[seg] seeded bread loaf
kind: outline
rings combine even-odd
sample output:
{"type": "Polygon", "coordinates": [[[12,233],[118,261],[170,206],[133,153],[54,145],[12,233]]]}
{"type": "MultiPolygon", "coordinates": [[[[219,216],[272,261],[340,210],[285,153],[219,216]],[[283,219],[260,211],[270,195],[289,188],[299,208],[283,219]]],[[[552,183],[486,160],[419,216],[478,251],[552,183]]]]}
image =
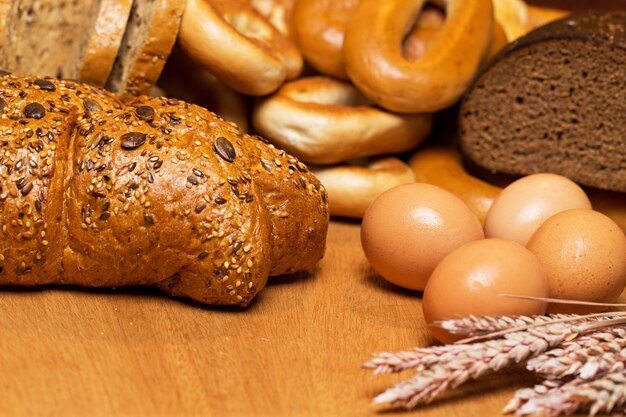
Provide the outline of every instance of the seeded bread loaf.
{"type": "Polygon", "coordinates": [[[551,172],[564,175],[584,185],[621,192],[626,191],[626,71],[626,12],[589,12],[568,17],[539,28],[506,47],[479,75],[463,101],[460,113],[461,146],[465,154],[474,162],[490,171],[521,175],[539,172],[551,172]]]}
{"type": "Polygon", "coordinates": [[[4,0],[0,6],[0,17],[4,23],[2,40],[1,67],[12,71],[33,73],[39,75],[56,76],[66,78],[78,79],[102,86],[107,79],[118,51],[130,9],[132,0],[76,0],[65,2],[50,0],[4,0]]]}
{"type": "Polygon", "coordinates": [[[247,305],[270,276],[310,268],[323,256],[328,217],[325,189],[304,165],[261,139],[243,134],[237,127],[202,108],[172,99],[139,97],[131,106],[123,106],[114,96],[84,84],[3,74],[0,78],[0,129],[3,151],[0,155],[0,285],[70,284],[92,286],[155,285],[170,294],[192,298],[204,303],[247,305]]]}
{"type": "Polygon", "coordinates": [[[151,87],[155,85],[176,40],[183,12],[186,4],[186,0],[133,0],[132,8],[120,49],[107,83],[106,88],[120,95],[123,99],[127,100],[142,94],[147,94],[151,87]]]}

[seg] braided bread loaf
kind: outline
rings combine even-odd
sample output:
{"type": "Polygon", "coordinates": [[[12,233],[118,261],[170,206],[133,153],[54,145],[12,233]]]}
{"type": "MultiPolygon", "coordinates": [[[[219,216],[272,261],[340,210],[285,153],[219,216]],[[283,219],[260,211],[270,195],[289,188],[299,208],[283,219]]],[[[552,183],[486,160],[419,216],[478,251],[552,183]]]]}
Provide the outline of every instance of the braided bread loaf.
{"type": "Polygon", "coordinates": [[[247,305],[270,276],[311,268],[323,255],[328,219],[326,191],[303,163],[261,140],[244,134],[238,128],[202,108],[172,99],[139,97],[131,106],[124,106],[113,95],[84,84],[67,81],[14,76],[3,72],[0,78],[0,245],[0,284],[21,285],[58,284],[104,287],[131,285],[155,285],[170,294],[192,298],[204,303],[247,305]]]}

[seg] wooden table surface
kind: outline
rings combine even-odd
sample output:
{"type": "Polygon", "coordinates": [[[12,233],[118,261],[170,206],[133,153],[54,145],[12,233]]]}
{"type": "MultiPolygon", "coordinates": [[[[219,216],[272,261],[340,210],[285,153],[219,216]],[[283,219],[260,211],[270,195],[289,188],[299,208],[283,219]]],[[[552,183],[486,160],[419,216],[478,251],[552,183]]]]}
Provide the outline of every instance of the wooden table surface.
{"type": "MultiPolygon", "coordinates": [[[[178,300],[148,289],[86,290],[76,288],[0,289],[0,416],[361,416],[394,416],[396,412],[380,414],[370,406],[370,399],[397,378],[393,376],[374,377],[359,367],[373,352],[408,349],[416,345],[425,346],[431,342],[422,318],[420,294],[401,290],[378,278],[367,264],[360,246],[358,223],[333,222],[330,229],[326,256],[313,272],[273,278],[249,309],[213,308],[178,300]]],[[[418,410],[413,414],[423,416],[496,416],[514,389],[530,383],[518,374],[507,379],[490,379],[466,393],[418,410]]]]}

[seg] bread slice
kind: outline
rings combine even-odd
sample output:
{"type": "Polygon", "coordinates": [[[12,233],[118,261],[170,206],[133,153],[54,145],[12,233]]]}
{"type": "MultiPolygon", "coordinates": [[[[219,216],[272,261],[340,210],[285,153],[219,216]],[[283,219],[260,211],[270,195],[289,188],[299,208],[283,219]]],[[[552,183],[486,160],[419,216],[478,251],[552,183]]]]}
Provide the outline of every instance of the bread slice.
{"type": "Polygon", "coordinates": [[[69,58],[76,55],[75,50],[78,46],[81,35],[87,31],[90,20],[84,16],[92,16],[99,3],[97,0],[71,0],[62,3],[54,0],[12,0],[4,25],[4,33],[2,49],[2,67],[10,71],[25,72],[38,75],[64,76],[63,70],[68,64],[69,58]]]}
{"type": "Polygon", "coordinates": [[[471,161],[493,173],[524,175],[540,172],[550,172],[566,176],[583,185],[626,193],[626,31],[626,11],[610,12],[588,12],[564,18],[541,27],[510,44],[484,68],[468,91],[460,110],[461,149],[471,161]]]}
{"type": "Polygon", "coordinates": [[[0,41],[2,45],[1,62],[2,67],[11,71],[83,80],[99,86],[104,84],[111,69],[122,39],[132,0],[72,0],[65,2],[53,0],[5,0],[0,3],[0,19],[5,22],[0,41]]]}
{"type": "Polygon", "coordinates": [[[68,78],[76,78],[99,87],[104,86],[112,69],[122,41],[132,4],[132,0],[101,0],[97,13],[93,13],[91,17],[93,21],[88,27],[90,32],[84,38],[79,49],[77,58],[67,70],[68,78]]]}
{"type": "Polygon", "coordinates": [[[131,12],[121,46],[105,88],[121,95],[125,99],[148,93],[151,87],[156,83],[175,42],[186,2],[182,0],[134,0],[131,12]]]}

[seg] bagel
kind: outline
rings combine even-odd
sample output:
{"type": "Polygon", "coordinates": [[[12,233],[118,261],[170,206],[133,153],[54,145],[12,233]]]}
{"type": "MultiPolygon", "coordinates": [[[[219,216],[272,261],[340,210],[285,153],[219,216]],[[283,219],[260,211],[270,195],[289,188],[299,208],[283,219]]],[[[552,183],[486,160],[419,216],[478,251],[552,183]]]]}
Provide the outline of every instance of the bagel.
{"type": "Polygon", "coordinates": [[[356,163],[327,167],[311,167],[312,171],[324,186],[328,194],[329,211],[332,216],[338,216],[358,218],[362,218],[369,205],[381,194],[389,189],[400,185],[415,182],[415,177],[410,167],[397,158],[393,157],[367,161],[360,164],[356,163]]]}
{"type": "Polygon", "coordinates": [[[488,60],[495,55],[509,43],[505,32],[503,26],[499,22],[495,21],[493,27],[491,42],[489,51],[487,57],[488,60]]]}
{"type": "Polygon", "coordinates": [[[221,82],[214,76],[202,68],[194,64],[192,60],[179,48],[175,48],[170,55],[159,81],[159,85],[165,92],[159,96],[174,97],[190,103],[199,105],[215,113],[222,118],[235,124],[244,132],[249,132],[249,98],[235,91],[221,82]]]}
{"type": "Polygon", "coordinates": [[[294,5],[295,7],[296,0],[250,0],[252,7],[270,23],[280,34],[289,38],[293,39],[294,35],[292,20],[294,5]]]}
{"type": "Polygon", "coordinates": [[[414,61],[420,58],[426,52],[438,35],[440,30],[445,22],[445,16],[442,10],[434,7],[424,8],[419,15],[416,23],[405,39],[402,45],[402,51],[404,58],[410,61],[414,61]]]}
{"type": "MultiPolygon", "coordinates": [[[[346,27],[358,4],[359,0],[299,0],[294,10],[293,19],[295,38],[307,62],[320,73],[343,79],[348,79],[343,56],[343,44],[346,27]]],[[[445,15],[442,10],[431,4],[427,4],[417,18],[413,29],[405,38],[403,45],[403,55],[409,60],[414,60],[423,54],[445,21],[445,15]]]]}
{"type": "Polygon", "coordinates": [[[494,6],[494,13],[496,21],[501,24],[505,31],[509,42],[513,41],[534,29],[555,20],[562,18],[570,13],[566,10],[528,5],[523,0],[493,0],[494,6]]]}
{"type": "Polygon", "coordinates": [[[527,26],[529,18],[527,4],[522,0],[493,0],[495,20],[502,26],[506,34],[507,39],[510,42],[524,35],[528,31],[527,26]]]}
{"type": "Polygon", "coordinates": [[[305,162],[319,164],[333,164],[361,157],[406,151],[420,144],[432,130],[433,118],[431,114],[397,115],[376,108],[350,84],[327,77],[317,76],[298,80],[287,83],[274,95],[257,103],[253,112],[253,125],[257,132],[281,148],[305,162]]]}
{"type": "MultiPolygon", "coordinates": [[[[424,182],[439,186],[453,193],[463,200],[477,216],[482,224],[491,205],[501,192],[502,188],[488,183],[468,173],[463,165],[460,151],[451,146],[440,146],[423,148],[417,151],[410,159],[409,164],[413,171],[417,182],[424,182]]],[[[620,193],[588,188],[584,188],[594,209],[603,213],[613,219],[626,233],[626,193],[620,193]]]]}
{"type": "Polygon", "coordinates": [[[303,64],[302,57],[296,47],[289,39],[282,35],[245,0],[187,0],[187,7],[182,19],[179,37],[179,42],[183,50],[195,61],[227,85],[239,92],[255,96],[268,94],[274,91],[287,79],[295,78],[300,74],[303,64]]]}
{"type": "Polygon", "coordinates": [[[409,163],[415,175],[416,181],[433,184],[449,191],[461,198],[477,216],[482,224],[491,205],[502,189],[492,185],[467,173],[463,165],[461,155],[452,145],[447,147],[439,146],[437,147],[429,147],[419,150],[410,158],[409,163]]]}
{"type": "Polygon", "coordinates": [[[344,47],[346,70],[349,77],[362,92],[384,108],[398,112],[433,112],[449,106],[458,100],[489,51],[493,27],[493,11],[491,0],[445,0],[446,10],[446,22],[429,50],[417,60],[412,62],[403,57],[402,50],[403,40],[424,5],[424,0],[361,0],[346,28],[344,47]]]}
{"type": "Polygon", "coordinates": [[[570,11],[560,9],[552,8],[541,7],[529,5],[528,8],[528,19],[526,23],[526,31],[530,31],[538,27],[559,19],[563,18],[571,13],[570,11]]]}
{"type": "Polygon", "coordinates": [[[293,21],[296,41],[305,59],[314,69],[323,74],[347,80],[343,58],[343,45],[345,28],[360,0],[299,0],[294,8],[293,21]]]}
{"type": "MultiPolygon", "coordinates": [[[[436,38],[440,34],[440,30],[445,21],[445,17],[442,12],[435,8],[423,10],[416,25],[405,39],[402,48],[403,56],[409,61],[414,61],[420,58],[431,46],[436,38]]],[[[508,42],[506,34],[503,28],[498,22],[494,22],[490,47],[486,59],[490,58],[500,51],[508,42]]]]}

